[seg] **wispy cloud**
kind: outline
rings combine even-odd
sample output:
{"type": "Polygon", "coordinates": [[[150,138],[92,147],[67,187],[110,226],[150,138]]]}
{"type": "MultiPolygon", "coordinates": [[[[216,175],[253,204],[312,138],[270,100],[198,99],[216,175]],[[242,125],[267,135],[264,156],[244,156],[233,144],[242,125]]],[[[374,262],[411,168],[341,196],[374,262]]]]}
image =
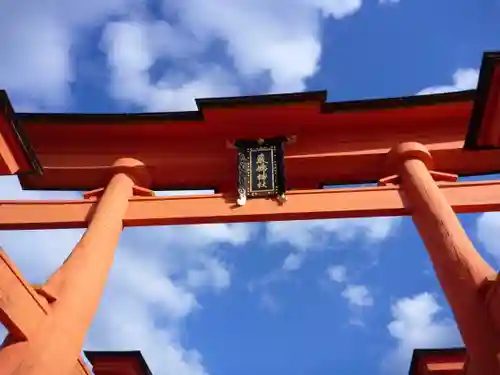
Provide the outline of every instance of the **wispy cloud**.
{"type": "Polygon", "coordinates": [[[333,265],[327,268],[327,274],[330,280],[340,283],[346,282],[347,278],[347,271],[345,266],[339,265],[333,265]]]}
{"type": "Polygon", "coordinates": [[[368,288],[364,285],[354,285],[348,284],[342,293],[342,297],[343,297],[348,301],[349,305],[357,307],[372,306],[374,302],[374,300],[368,288]]]}
{"type": "Polygon", "coordinates": [[[321,251],[332,248],[332,243],[340,243],[375,244],[380,243],[387,239],[397,228],[401,218],[395,218],[381,217],[383,218],[341,219],[300,221],[280,222],[270,223],[266,225],[266,233],[267,241],[272,244],[284,244],[290,247],[292,251],[285,259],[282,268],[289,271],[299,269],[306,259],[307,253],[313,251],[321,251]]]}
{"type": "Polygon", "coordinates": [[[346,267],[342,265],[330,265],[326,270],[326,274],[330,282],[331,281],[342,286],[342,290],[339,295],[346,300],[351,313],[349,321],[352,325],[364,326],[363,315],[365,309],[374,305],[375,301],[370,289],[365,285],[353,282],[349,276],[346,267]]]}

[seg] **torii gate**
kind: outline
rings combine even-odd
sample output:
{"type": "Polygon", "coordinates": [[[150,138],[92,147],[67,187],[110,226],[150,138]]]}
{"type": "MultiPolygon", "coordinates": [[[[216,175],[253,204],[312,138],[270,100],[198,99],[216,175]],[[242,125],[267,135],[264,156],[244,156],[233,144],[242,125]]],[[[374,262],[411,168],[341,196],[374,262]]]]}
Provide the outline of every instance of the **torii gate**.
{"type": "Polygon", "coordinates": [[[485,53],[477,90],[455,93],[325,104],[326,92],[198,100],[199,111],[145,114],[15,114],[5,92],[0,92],[0,175],[17,174],[24,189],[86,191],[83,200],[55,201],[0,201],[0,230],[70,228],[89,228],[65,262],[42,286],[30,286],[3,252],[0,257],[0,320],[10,333],[0,350],[0,368],[2,375],[89,374],[80,356],[85,336],[97,309],[123,226],[138,226],[411,215],[428,251],[440,283],[453,312],[467,350],[466,375],[500,375],[500,299],[497,295],[497,272],[478,255],[455,214],[500,210],[500,181],[456,183],[458,176],[486,174],[500,171],[500,53],[485,53]],[[177,197],[154,197],[153,190],[214,189],[217,194],[177,197]],[[378,187],[334,189],[320,189],[325,185],[376,182],[378,187]]]}

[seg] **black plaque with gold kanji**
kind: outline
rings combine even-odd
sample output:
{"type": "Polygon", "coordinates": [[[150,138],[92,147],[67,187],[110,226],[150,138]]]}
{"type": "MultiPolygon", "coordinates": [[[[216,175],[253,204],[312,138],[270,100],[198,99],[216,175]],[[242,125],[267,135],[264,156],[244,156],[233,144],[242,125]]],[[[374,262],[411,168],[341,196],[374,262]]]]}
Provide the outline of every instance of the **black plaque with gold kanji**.
{"type": "Polygon", "coordinates": [[[285,138],[271,138],[273,139],[249,140],[243,140],[237,141],[235,145],[238,149],[238,193],[240,197],[279,196],[285,193],[284,160],[284,154],[283,149],[285,138]]]}

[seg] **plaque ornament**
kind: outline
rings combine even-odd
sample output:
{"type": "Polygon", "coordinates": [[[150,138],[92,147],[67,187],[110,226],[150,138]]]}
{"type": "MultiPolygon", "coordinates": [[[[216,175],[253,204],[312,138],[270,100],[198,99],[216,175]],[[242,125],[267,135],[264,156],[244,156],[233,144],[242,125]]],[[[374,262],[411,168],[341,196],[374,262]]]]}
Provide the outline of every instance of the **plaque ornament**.
{"type": "Polygon", "coordinates": [[[244,206],[248,198],[265,197],[277,197],[281,204],[286,201],[284,167],[284,145],[287,139],[284,136],[275,138],[252,140],[239,140],[234,143],[238,151],[237,157],[238,171],[238,192],[237,205],[244,206]]]}

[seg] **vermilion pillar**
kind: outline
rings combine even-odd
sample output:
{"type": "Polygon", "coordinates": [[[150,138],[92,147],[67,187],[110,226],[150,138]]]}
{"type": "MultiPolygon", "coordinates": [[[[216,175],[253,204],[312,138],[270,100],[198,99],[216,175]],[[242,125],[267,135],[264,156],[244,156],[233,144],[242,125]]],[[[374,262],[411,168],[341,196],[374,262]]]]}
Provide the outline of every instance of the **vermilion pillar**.
{"type": "Polygon", "coordinates": [[[64,264],[55,272],[42,289],[41,293],[46,295],[51,302],[49,315],[44,319],[36,333],[24,341],[7,343],[0,351],[0,371],[2,375],[60,375],[73,374],[89,327],[96,312],[114,259],[115,252],[123,226],[122,221],[128,206],[128,200],[133,194],[135,184],[144,184],[144,167],[137,161],[130,159],[121,159],[111,169],[112,175],[107,186],[104,190],[86,232],[64,264]]]}
{"type": "Polygon", "coordinates": [[[486,309],[484,301],[479,292],[479,288],[483,282],[496,273],[475,249],[460,223],[456,215],[436,184],[429,170],[432,164],[431,156],[424,146],[416,143],[404,143],[396,148],[395,153],[398,159],[400,178],[404,196],[405,205],[409,206],[413,220],[425,244],[439,281],[453,312],[469,357],[467,368],[467,375],[493,375],[500,374],[500,363],[497,357],[500,347],[500,336],[494,328],[486,309]]]}

